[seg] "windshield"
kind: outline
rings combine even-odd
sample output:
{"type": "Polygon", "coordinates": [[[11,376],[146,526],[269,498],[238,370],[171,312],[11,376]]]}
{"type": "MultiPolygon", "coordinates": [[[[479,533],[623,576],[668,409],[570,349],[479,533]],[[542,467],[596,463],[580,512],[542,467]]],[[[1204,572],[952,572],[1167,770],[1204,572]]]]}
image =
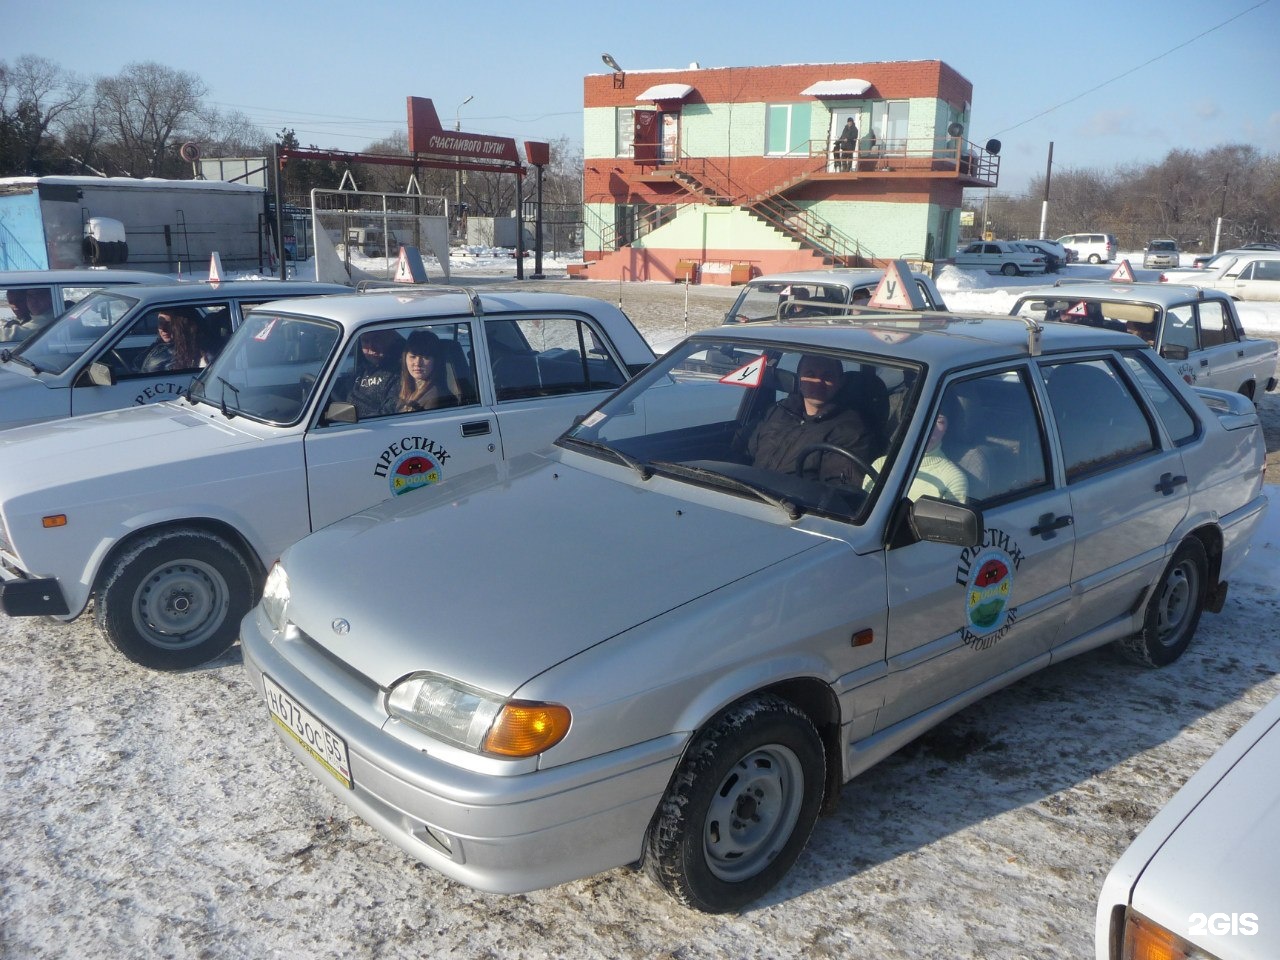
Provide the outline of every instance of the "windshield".
{"type": "MultiPolygon", "coordinates": [[[[784,281],[753,281],[746,286],[726,316],[726,323],[758,322],[778,320],[781,307],[781,319],[793,319],[798,317],[828,315],[841,312],[850,299],[850,287],[842,283],[807,280],[802,282],[784,281]]],[[[875,282],[874,278],[864,285],[868,296],[875,282]]]]}
{"type": "Polygon", "coordinates": [[[296,422],[307,407],[328,361],[341,337],[341,328],[330,322],[254,310],[232,336],[227,345],[214,361],[191,385],[190,399],[212,404],[230,415],[241,415],[269,423],[286,424],[296,422]]]}
{"type": "Polygon", "coordinates": [[[112,329],[138,302],[137,298],[114,292],[100,291],[85,298],[49,326],[22,342],[13,352],[39,372],[63,373],[110,333],[112,329]]]}
{"type": "Polygon", "coordinates": [[[558,441],[562,446],[624,463],[645,479],[656,474],[772,504],[794,518],[810,512],[860,523],[872,505],[900,443],[900,434],[914,407],[921,370],[895,359],[828,352],[721,339],[693,339],[667,354],[558,441]]]}

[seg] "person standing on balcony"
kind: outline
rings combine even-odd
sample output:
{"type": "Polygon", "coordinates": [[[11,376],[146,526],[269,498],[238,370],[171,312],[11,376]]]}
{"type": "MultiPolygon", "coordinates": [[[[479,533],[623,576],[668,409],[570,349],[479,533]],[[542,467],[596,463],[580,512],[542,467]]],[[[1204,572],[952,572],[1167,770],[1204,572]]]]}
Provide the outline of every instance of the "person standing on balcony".
{"type": "Polygon", "coordinates": [[[858,144],[859,132],[854,119],[851,115],[846,121],[845,125],[835,143],[835,166],[836,172],[851,172],[854,168],[854,160],[858,144]]]}

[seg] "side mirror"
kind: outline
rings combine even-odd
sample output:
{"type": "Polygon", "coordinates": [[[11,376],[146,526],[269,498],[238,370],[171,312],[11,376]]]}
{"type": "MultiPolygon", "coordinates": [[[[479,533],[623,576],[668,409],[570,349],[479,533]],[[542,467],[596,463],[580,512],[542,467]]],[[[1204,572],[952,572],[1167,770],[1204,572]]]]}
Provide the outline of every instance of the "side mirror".
{"type": "Polygon", "coordinates": [[[97,386],[114,386],[116,382],[115,372],[108,364],[98,361],[90,364],[88,371],[90,382],[97,386]]]}
{"type": "Polygon", "coordinates": [[[323,413],[322,422],[326,424],[333,423],[358,423],[359,417],[355,405],[349,402],[333,401],[328,404],[323,413]]]}
{"type": "Polygon", "coordinates": [[[980,512],[972,508],[948,502],[929,496],[922,496],[911,505],[909,520],[912,531],[919,540],[965,547],[977,546],[981,544],[984,532],[984,522],[980,512]]]}
{"type": "Polygon", "coordinates": [[[1161,356],[1166,360],[1181,361],[1188,360],[1190,351],[1188,347],[1181,345],[1166,345],[1160,352],[1161,356]]]}

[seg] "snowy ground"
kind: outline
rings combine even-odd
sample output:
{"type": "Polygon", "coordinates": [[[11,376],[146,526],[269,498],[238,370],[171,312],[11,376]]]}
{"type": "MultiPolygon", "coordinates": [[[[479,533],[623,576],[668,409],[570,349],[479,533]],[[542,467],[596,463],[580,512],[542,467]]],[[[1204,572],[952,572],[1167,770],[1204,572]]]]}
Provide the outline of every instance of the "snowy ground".
{"type": "MultiPolygon", "coordinates": [[[[187,958],[352,957],[631,958],[1002,958],[1091,956],[1094,904],[1103,876],[1131,839],[1197,767],[1263,704],[1280,693],[1280,487],[1270,486],[1273,508],[1222,614],[1203,618],[1195,644],[1178,663],[1162,671],[1139,670],[1100,650],[1036,675],[970,708],[844,788],[837,814],[820,821],[808,849],[781,887],[740,916],[710,918],[679,909],[640,875],[626,869],[520,897],[493,897],[456,885],[406,857],[318,789],[278,742],[243,674],[238,649],[204,668],[177,675],[147,672],[116,657],[84,620],[68,626],[0,618],[0,745],[0,958],[161,956],[187,958]]],[[[734,292],[720,288],[550,280],[543,284],[620,302],[650,339],[682,332],[687,308],[691,330],[715,323],[734,292]]],[[[940,286],[953,309],[1007,312],[1015,281],[946,271],[940,286]]],[[[453,278],[478,284],[510,279],[510,259],[477,256],[453,278]]],[[[1280,335],[1280,304],[1244,309],[1251,332],[1280,335]]],[[[1263,415],[1274,425],[1280,413],[1270,397],[1263,415]]],[[[563,276],[559,265],[543,263],[549,277],[563,276]]]]}

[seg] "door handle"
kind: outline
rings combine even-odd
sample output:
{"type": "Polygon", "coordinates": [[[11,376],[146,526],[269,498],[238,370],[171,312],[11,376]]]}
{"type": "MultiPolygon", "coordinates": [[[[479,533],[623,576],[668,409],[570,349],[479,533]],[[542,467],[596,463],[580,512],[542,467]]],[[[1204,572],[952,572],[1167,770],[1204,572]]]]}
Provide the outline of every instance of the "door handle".
{"type": "Polygon", "coordinates": [[[1057,517],[1051,512],[1040,515],[1037,525],[1030,529],[1031,535],[1040,537],[1047,540],[1055,538],[1057,530],[1073,525],[1073,517],[1069,515],[1057,517]]]}
{"type": "Polygon", "coordinates": [[[464,437],[470,437],[488,435],[491,431],[491,423],[487,420],[472,421],[461,423],[461,435],[464,437]]]}
{"type": "Polygon", "coordinates": [[[1175,476],[1170,473],[1164,473],[1161,477],[1159,481],[1154,487],[1155,491],[1160,492],[1166,496],[1172,494],[1175,488],[1179,486],[1187,483],[1187,476],[1175,476]]]}
{"type": "Polygon", "coordinates": [[[1210,364],[1207,358],[1202,357],[1199,362],[1201,367],[1206,367],[1210,364]]]}

